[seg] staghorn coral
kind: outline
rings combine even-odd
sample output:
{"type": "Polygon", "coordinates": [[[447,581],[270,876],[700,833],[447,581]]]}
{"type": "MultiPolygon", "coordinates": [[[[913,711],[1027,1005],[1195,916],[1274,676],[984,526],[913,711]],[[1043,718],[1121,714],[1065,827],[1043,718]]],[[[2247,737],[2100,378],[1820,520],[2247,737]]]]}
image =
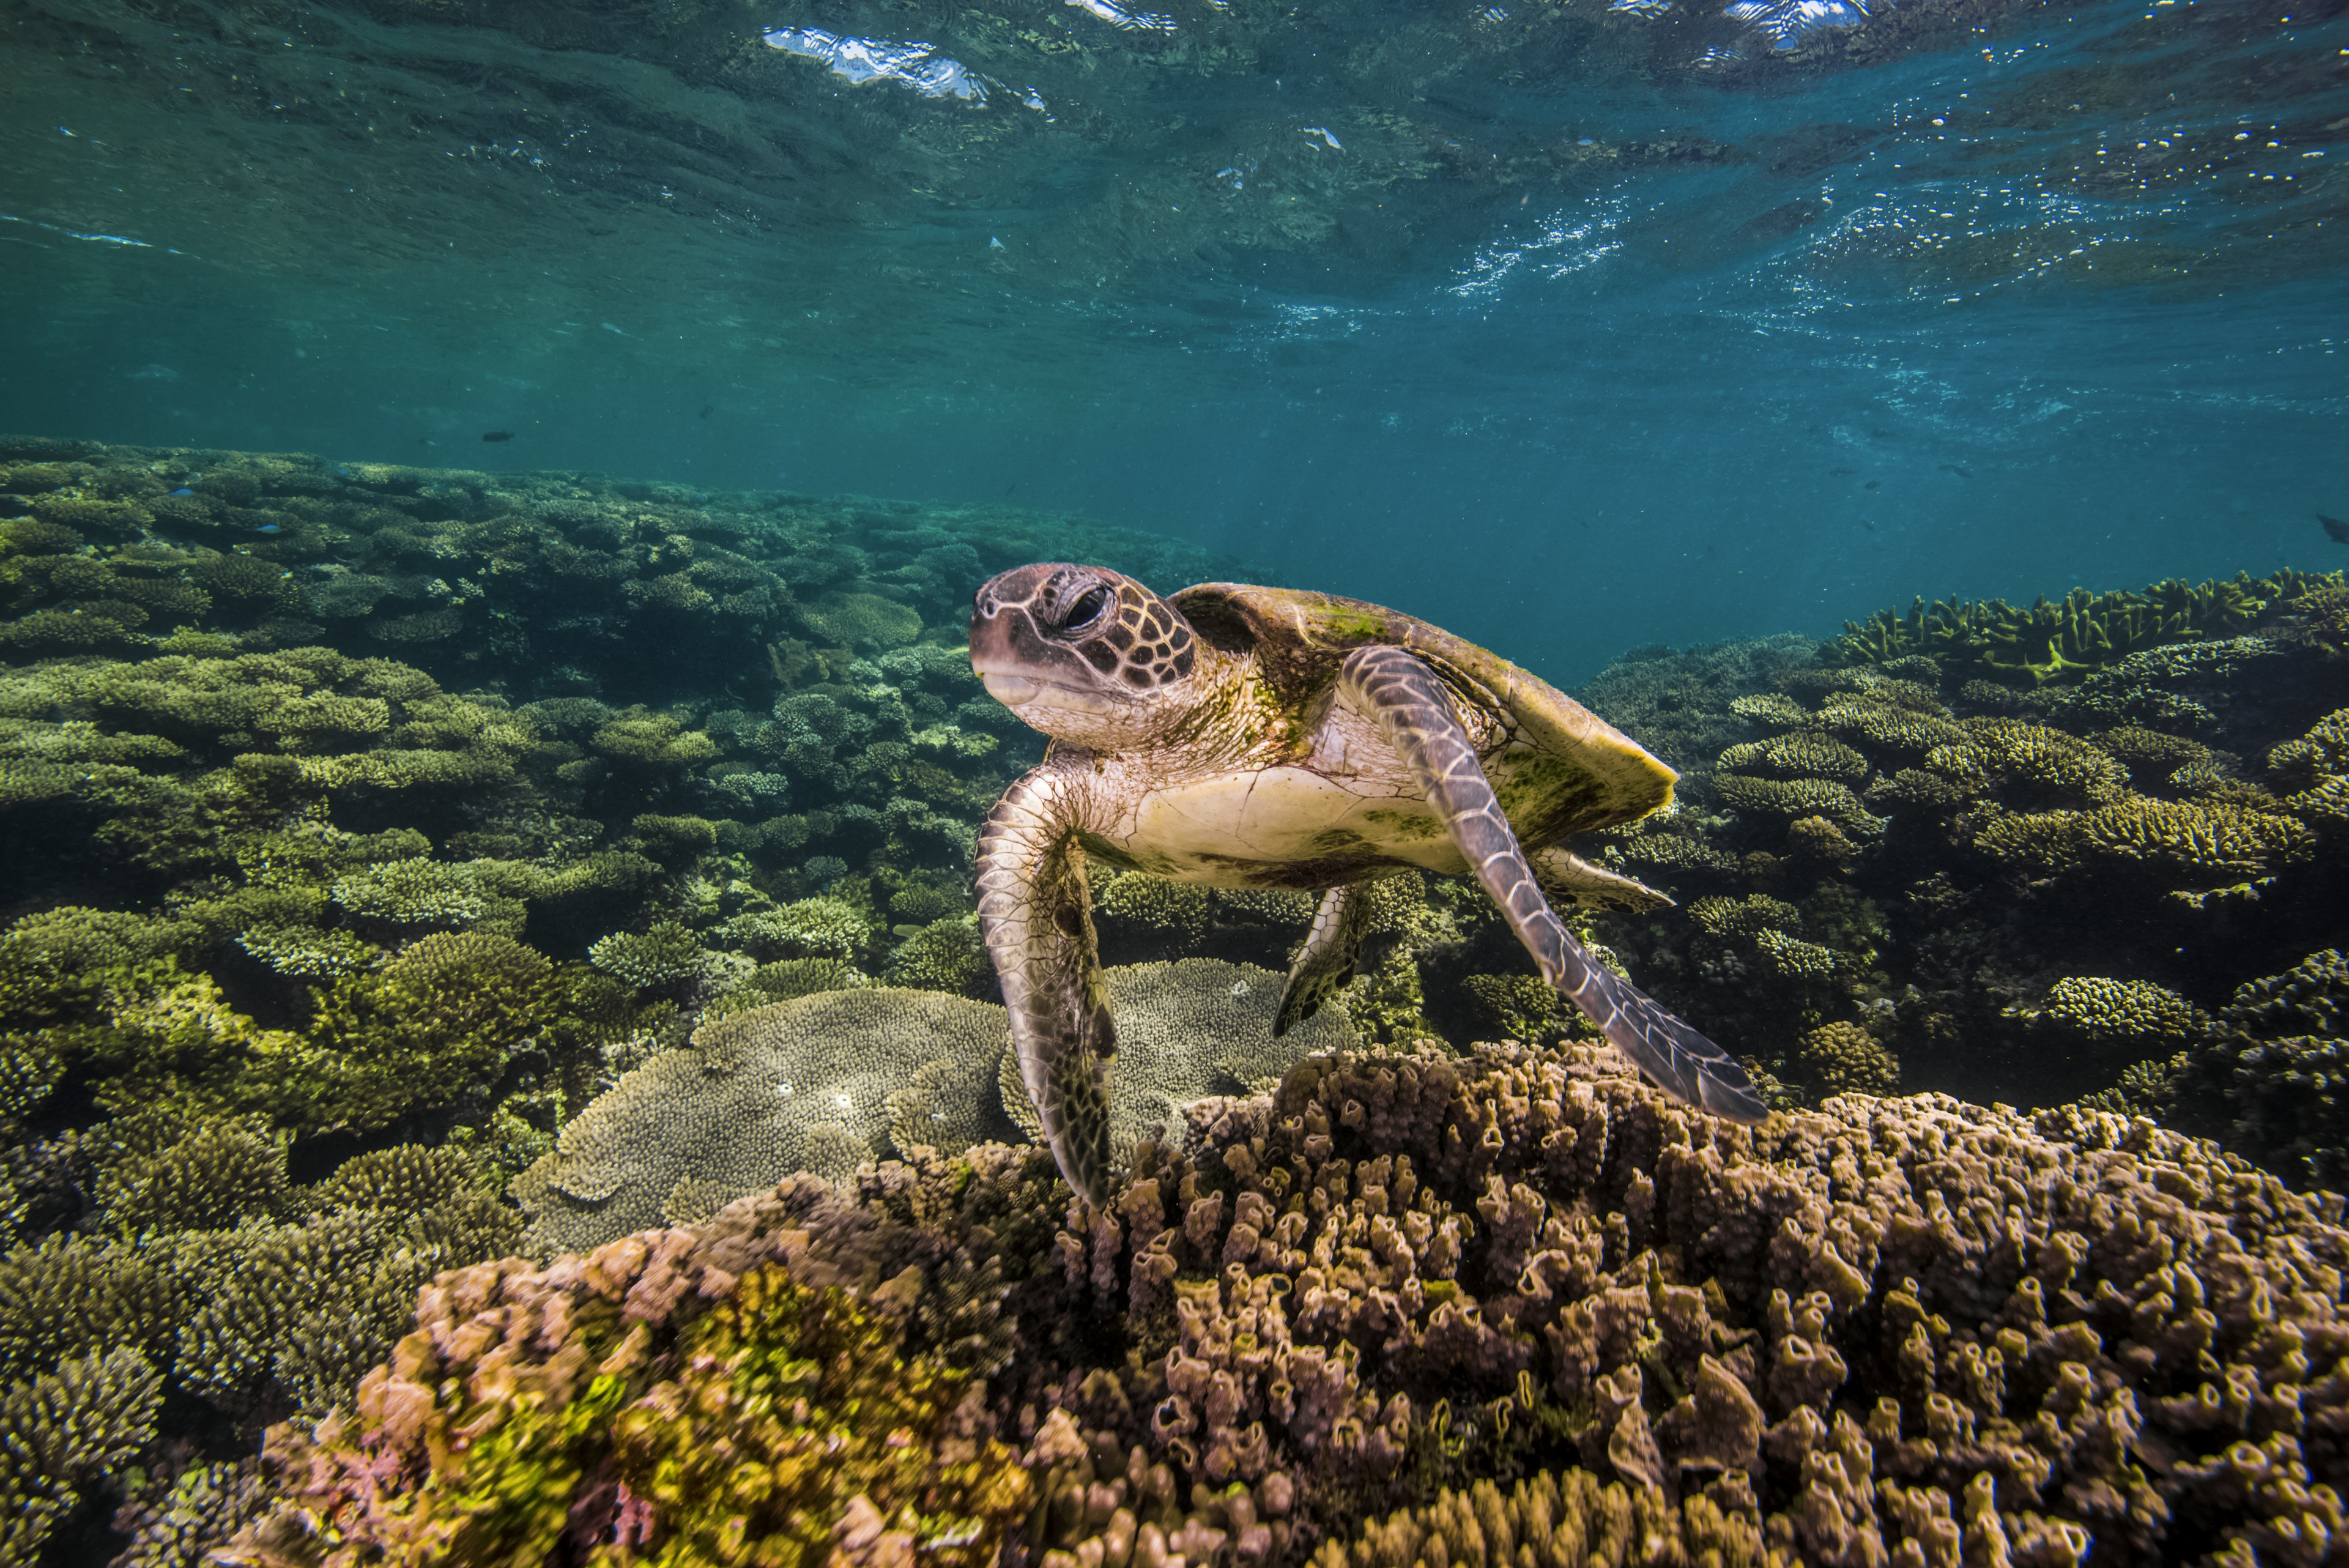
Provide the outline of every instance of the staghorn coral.
{"type": "Polygon", "coordinates": [[[869,988],[877,982],[843,960],[812,958],[784,960],[763,965],[750,975],[746,984],[771,1001],[785,1001],[822,992],[869,988]]]}
{"type": "Polygon", "coordinates": [[[1816,778],[1854,784],[1865,780],[1870,769],[1865,755],[1829,736],[1798,730],[1766,741],[1740,742],[1723,752],[1714,765],[1723,773],[1751,773],[1785,779],[1816,778]]]}
{"type": "Polygon", "coordinates": [[[486,1089],[498,1080],[514,1052],[554,1020],[558,1000],[554,966],[542,954],[512,939],[477,931],[428,935],[378,969],[345,976],[316,995],[313,1023],[301,1037],[274,1036],[254,1051],[239,1094],[286,1123],[308,1130],[338,1127],[361,1129],[386,1125],[419,1105],[451,1101],[486,1089]]]}
{"type": "Polygon", "coordinates": [[[81,1493],[130,1459],[153,1438],[161,1378],[138,1350],[123,1347],[98,1355],[64,1360],[56,1371],[0,1389],[0,1561],[34,1563],[52,1532],[76,1511],[81,1493]]]}
{"type": "Polygon", "coordinates": [[[983,993],[994,984],[994,969],[980,938],[977,915],[966,914],[935,921],[908,935],[895,950],[884,978],[887,984],[964,994],[983,993]]]}
{"type": "Polygon", "coordinates": [[[2025,685],[2075,679],[2159,645],[2232,635],[2260,624],[2289,595],[2302,591],[2304,580],[2295,574],[2258,579],[2243,574],[2231,580],[2213,579],[2196,585],[2168,579],[2138,592],[2095,593],[2076,587],[2056,604],[2043,598],[2021,610],[2001,600],[1925,603],[1920,596],[1905,616],[1880,610],[1863,623],[1847,622],[1845,634],[1821,651],[1846,664],[1882,663],[1909,655],[1927,654],[1961,679],[1986,677],[2025,685]]]}
{"type": "Polygon", "coordinates": [[[2167,877],[2183,877],[2191,885],[2218,886],[2254,879],[2282,865],[2306,858],[2312,846],[2310,832],[2295,818],[2222,803],[2169,803],[2139,796],[2084,815],[2077,826],[2078,851],[2085,859],[2108,865],[2125,865],[2167,877]]]}
{"type": "Polygon", "coordinates": [[[1789,822],[1799,818],[1822,817],[1847,834],[1866,837],[1882,831],[1883,821],[1868,813],[1846,784],[1813,778],[1777,780],[1734,774],[1716,774],[1713,782],[1722,802],[1728,809],[1765,818],[1789,822]]]}
{"type": "Polygon", "coordinates": [[[2110,805],[2127,796],[2129,771],[2105,752],[2063,732],[2011,719],[1989,718],[1968,721],[1965,740],[1934,747],[1926,755],[1924,768],[1954,783],[1972,796],[1987,796],[2012,809],[2027,810],[2054,806],[2079,808],[2110,805]]]}
{"type": "Polygon", "coordinates": [[[2144,981],[2122,981],[2093,977],[2068,977],[2056,981],[2037,1009],[2010,1010],[2010,1015],[2095,1044],[2123,1044],[2137,1054],[2168,1053],[2201,1037],[2209,1023],[2199,1009],[2167,988],[2144,981]]]}
{"type": "Polygon", "coordinates": [[[657,923],[646,932],[616,932],[598,940],[589,949],[589,962],[632,988],[645,991],[672,986],[698,976],[704,969],[706,954],[691,929],[672,921],[657,923]]]}
{"type": "Polygon", "coordinates": [[[462,927],[481,918],[490,907],[471,869],[419,857],[365,867],[336,879],[332,889],[336,903],[354,916],[402,927],[462,927]]]}

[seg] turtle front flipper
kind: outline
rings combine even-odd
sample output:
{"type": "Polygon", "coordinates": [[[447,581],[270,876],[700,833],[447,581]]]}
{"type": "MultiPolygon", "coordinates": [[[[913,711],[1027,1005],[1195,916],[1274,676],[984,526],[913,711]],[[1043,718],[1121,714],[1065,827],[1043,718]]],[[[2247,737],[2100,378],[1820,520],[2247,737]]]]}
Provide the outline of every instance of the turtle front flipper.
{"type": "Polygon", "coordinates": [[[1075,843],[1077,779],[1049,762],[1012,784],[978,833],[977,858],[978,909],[981,930],[1000,980],[1021,1077],[1061,1173],[1078,1196],[1097,1206],[1106,1198],[1111,1165],[1111,1121],[1106,1077],[1115,1039],[1092,919],[1082,853],[1075,843]]]}
{"type": "Polygon", "coordinates": [[[1736,1121],[1757,1122],[1767,1113],[1748,1075],[1723,1049],[1603,966],[1566,929],[1543,894],[1442,680],[1421,659],[1402,649],[1383,645],[1356,649],[1345,657],[1338,686],[1339,698],[1375,724],[1450,830],[1471,870],[1504,912],[1549,985],[1574,1002],[1647,1075],[1677,1097],[1736,1121]]]}
{"type": "Polygon", "coordinates": [[[1351,981],[1367,923],[1370,900],[1368,884],[1351,884],[1328,889],[1288,976],[1272,1032],[1276,1039],[1315,1015],[1325,1003],[1351,981]]]}

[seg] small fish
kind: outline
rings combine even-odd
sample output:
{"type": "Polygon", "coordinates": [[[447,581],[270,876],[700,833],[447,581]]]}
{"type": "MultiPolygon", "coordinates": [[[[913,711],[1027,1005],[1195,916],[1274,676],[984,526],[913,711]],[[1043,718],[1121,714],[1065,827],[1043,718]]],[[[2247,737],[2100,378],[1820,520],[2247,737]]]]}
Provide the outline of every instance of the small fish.
{"type": "Polygon", "coordinates": [[[1017,481],[1007,486],[1002,495],[1007,498],[1013,493],[1017,487],[1017,481]]]}
{"type": "Polygon", "coordinates": [[[181,486],[168,493],[172,496],[188,496],[195,493],[191,487],[181,486]]]}
{"type": "Polygon", "coordinates": [[[1950,472],[1961,478],[1971,479],[1974,476],[1971,470],[1959,464],[1946,462],[1938,465],[1940,470],[1950,472]]]}
{"type": "Polygon", "coordinates": [[[1874,521],[1863,519],[1862,525],[1867,531],[1873,532],[1878,531],[1878,525],[1874,521]]]}
{"type": "Polygon", "coordinates": [[[1848,468],[1838,467],[1828,470],[1830,477],[1843,478],[1855,476],[1857,471],[1848,468]]]}
{"type": "Polygon", "coordinates": [[[2349,545],[2349,524],[2318,513],[2318,519],[2328,537],[2335,543],[2349,545]]]}
{"type": "Polygon", "coordinates": [[[1882,482],[1878,480],[1870,480],[1866,483],[1863,488],[1869,491],[1874,491],[1879,488],[1882,482]]]}
{"type": "Polygon", "coordinates": [[[283,532],[282,525],[273,523],[254,525],[251,531],[260,535],[273,535],[283,532]]]}
{"type": "Polygon", "coordinates": [[[514,432],[503,431],[493,431],[484,433],[481,438],[484,442],[500,443],[514,439],[514,432]]]}
{"type": "Polygon", "coordinates": [[[714,410],[714,406],[706,403],[698,409],[698,417],[705,420],[710,417],[714,410]]]}

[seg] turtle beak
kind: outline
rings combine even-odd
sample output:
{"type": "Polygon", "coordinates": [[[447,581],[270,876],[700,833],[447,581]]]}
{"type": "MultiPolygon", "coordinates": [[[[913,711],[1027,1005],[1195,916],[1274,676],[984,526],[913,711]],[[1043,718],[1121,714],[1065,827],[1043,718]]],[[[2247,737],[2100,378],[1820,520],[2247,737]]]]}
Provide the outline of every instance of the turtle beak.
{"type": "Polygon", "coordinates": [[[1016,708],[1034,701],[1041,692],[1041,684],[1033,680],[1009,672],[977,670],[985,687],[990,696],[1006,706],[1016,708]]]}

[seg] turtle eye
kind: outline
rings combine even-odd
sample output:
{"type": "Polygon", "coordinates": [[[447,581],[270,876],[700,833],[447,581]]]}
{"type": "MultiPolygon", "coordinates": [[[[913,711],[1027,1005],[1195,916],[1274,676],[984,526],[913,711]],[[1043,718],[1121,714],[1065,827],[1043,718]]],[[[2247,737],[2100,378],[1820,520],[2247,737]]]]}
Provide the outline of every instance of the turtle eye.
{"type": "Polygon", "coordinates": [[[1070,606],[1061,624],[1063,631],[1079,632],[1085,630],[1102,618],[1111,601],[1111,596],[1105,587],[1096,586],[1085,591],[1070,606]]]}

